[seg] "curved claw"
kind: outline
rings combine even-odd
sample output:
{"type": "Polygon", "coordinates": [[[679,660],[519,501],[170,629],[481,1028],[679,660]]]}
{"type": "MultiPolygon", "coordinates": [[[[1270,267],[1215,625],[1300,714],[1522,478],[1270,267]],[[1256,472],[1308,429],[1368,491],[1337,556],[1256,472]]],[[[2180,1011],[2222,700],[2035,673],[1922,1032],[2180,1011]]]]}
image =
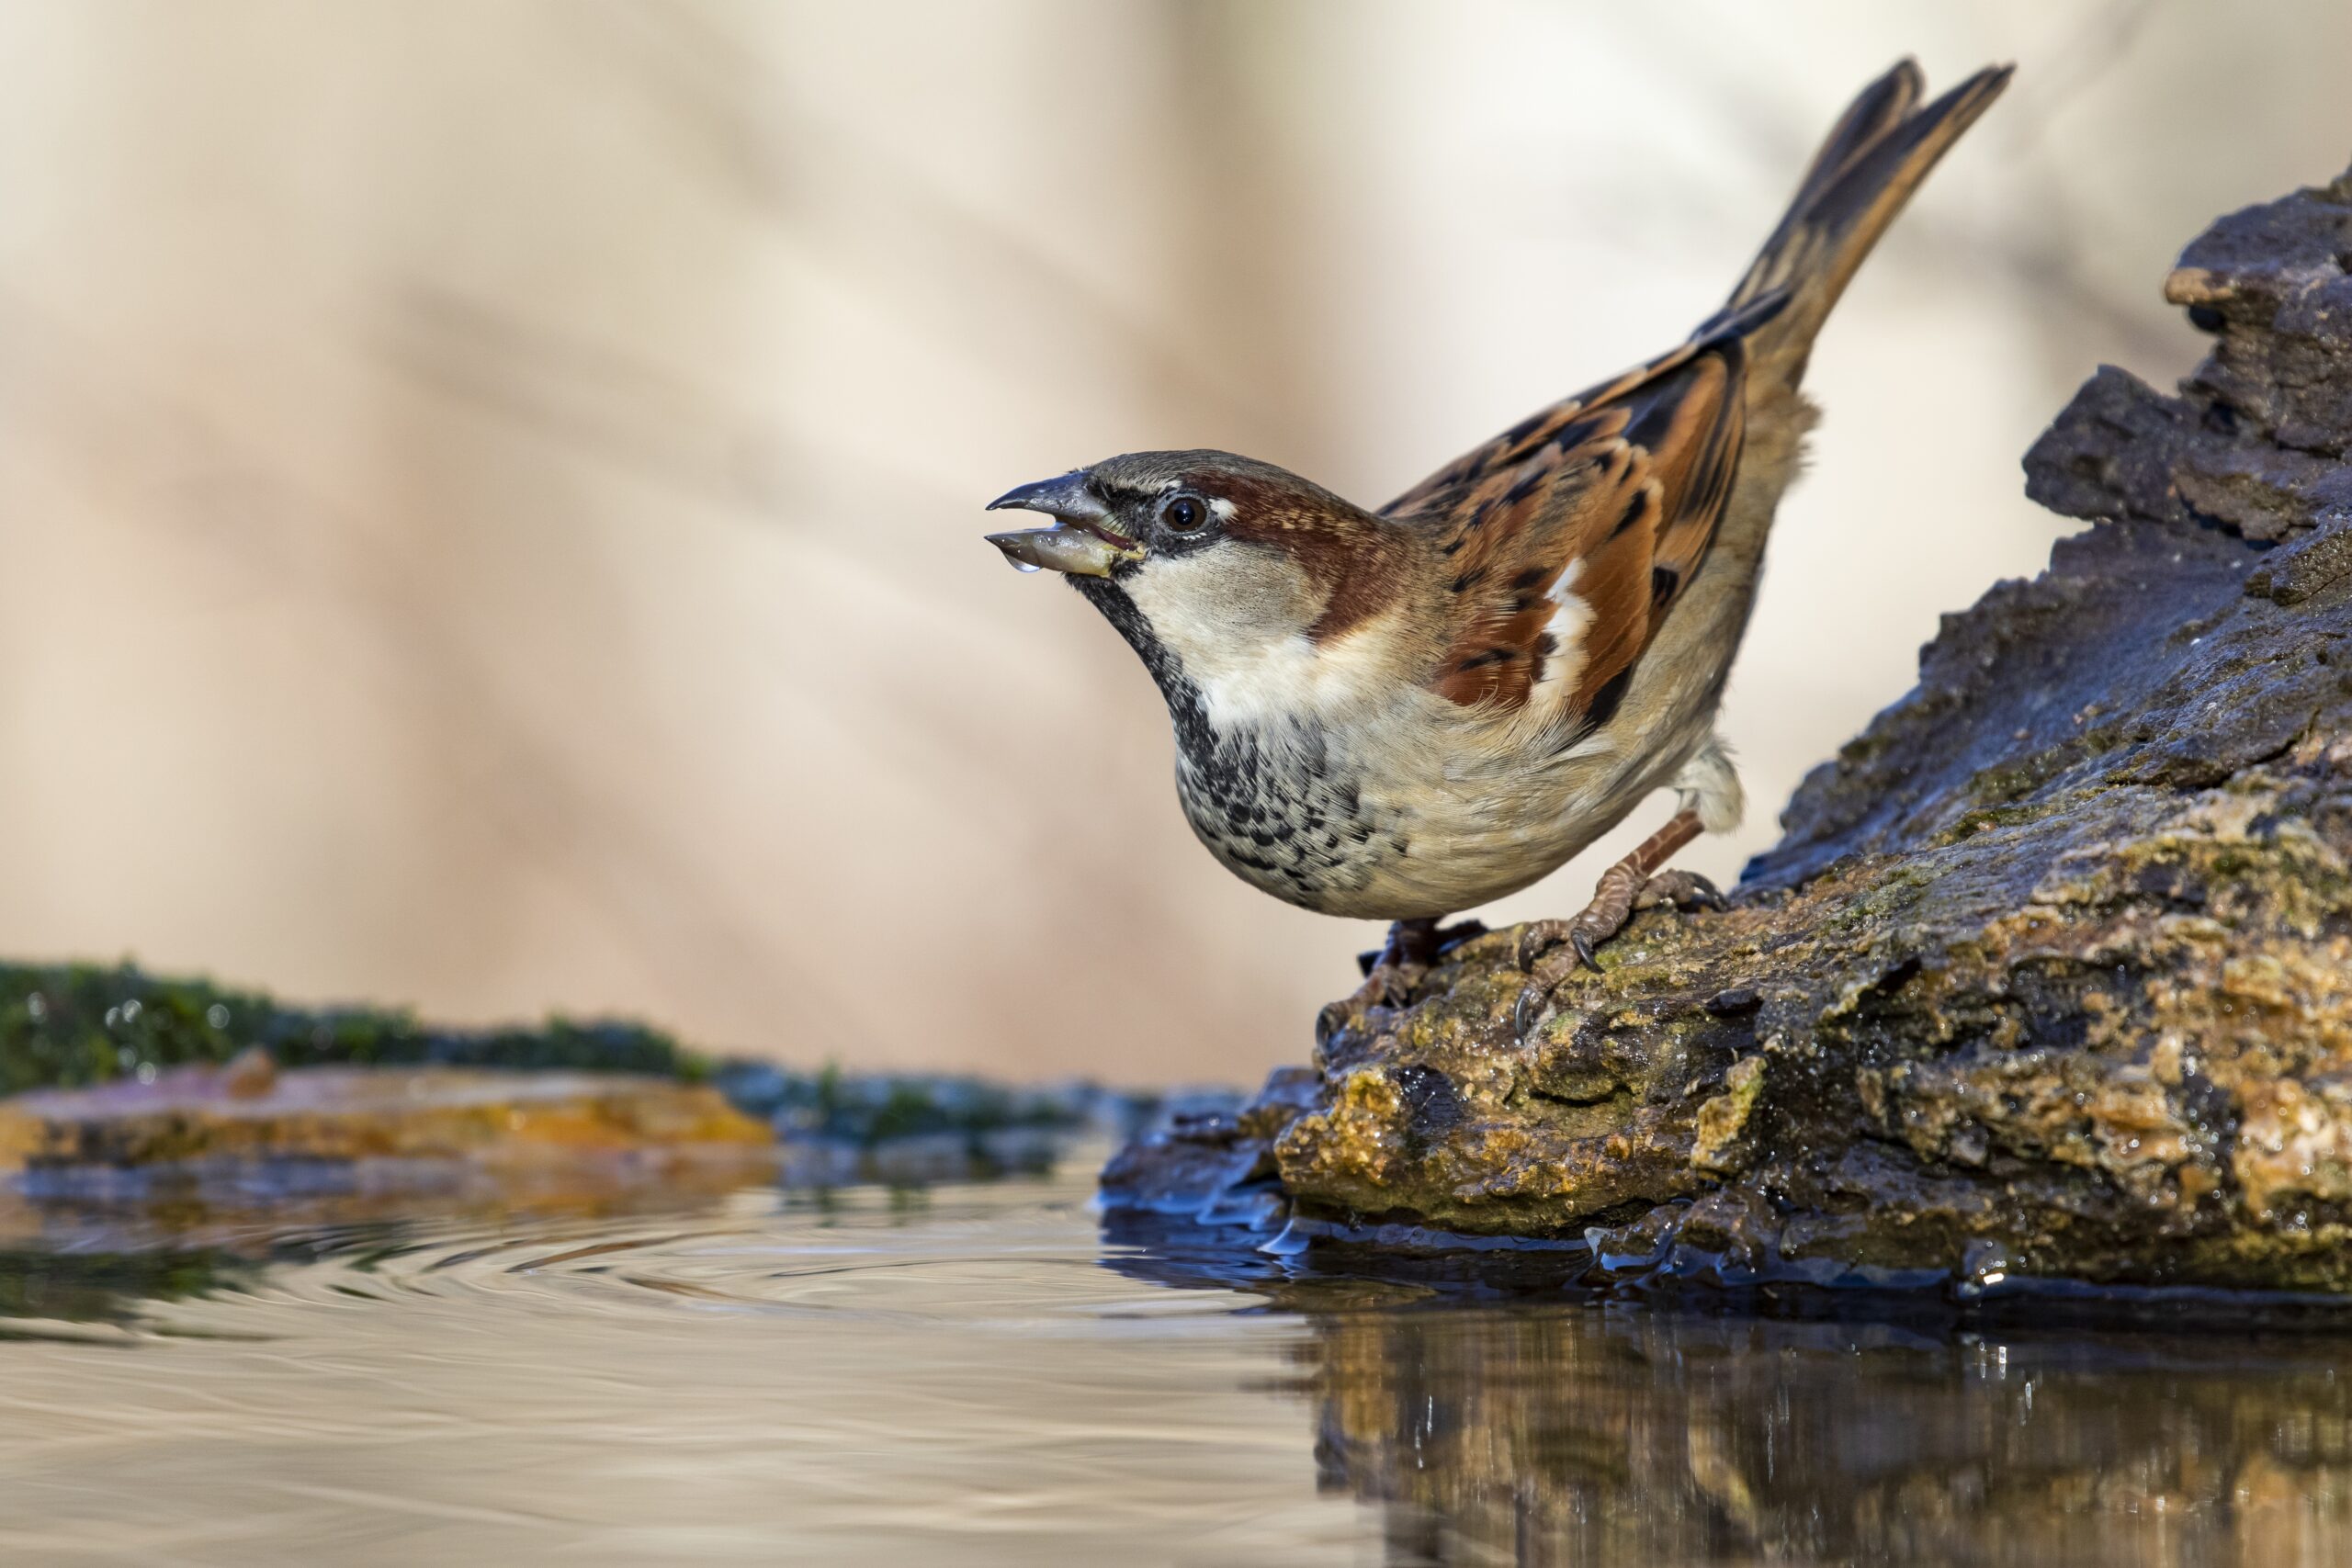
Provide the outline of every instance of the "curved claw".
{"type": "Polygon", "coordinates": [[[1597,959],[1597,944],[1588,933],[1580,930],[1572,932],[1569,938],[1570,944],[1575,950],[1583,966],[1596,973],[1603,972],[1597,959]]]}
{"type": "Polygon", "coordinates": [[[1513,1007],[1512,1022],[1513,1039],[1525,1043],[1540,1021],[1550,998],[1548,987],[1537,984],[1523,987],[1513,1007]]]}

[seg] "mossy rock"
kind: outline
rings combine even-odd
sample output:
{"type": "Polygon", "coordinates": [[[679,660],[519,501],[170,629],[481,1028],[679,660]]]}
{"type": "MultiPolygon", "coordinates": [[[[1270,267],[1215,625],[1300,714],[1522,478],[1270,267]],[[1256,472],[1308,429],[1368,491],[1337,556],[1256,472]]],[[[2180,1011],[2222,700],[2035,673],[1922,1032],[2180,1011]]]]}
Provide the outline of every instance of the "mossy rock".
{"type": "Polygon", "coordinates": [[[1734,1274],[1853,1281],[2056,1276],[2109,1282],[2352,1293],[2352,176],[2222,220],[2188,252],[2166,288],[2217,340],[2211,357],[2169,398],[2111,368],[2092,378],[2027,458],[2030,494],[2094,526],[2059,544],[2039,578],[1997,585],[1923,650],[1919,685],[1804,783],[1783,814],[1783,840],[1753,863],[1725,912],[1641,915],[1588,974],[1562,952],[1522,972],[1514,931],[1475,940],[1411,975],[1401,1005],[1354,1004],[1331,1020],[1305,1092],[1295,1075],[1219,1127],[1164,1130],[1116,1163],[1109,1199],[1170,1207],[1187,1176],[1216,1168],[1277,1183],[1295,1219],[1323,1234],[1396,1221],[1470,1235],[1589,1240],[1597,1255],[1655,1268],[1705,1254],[1734,1274]]]}

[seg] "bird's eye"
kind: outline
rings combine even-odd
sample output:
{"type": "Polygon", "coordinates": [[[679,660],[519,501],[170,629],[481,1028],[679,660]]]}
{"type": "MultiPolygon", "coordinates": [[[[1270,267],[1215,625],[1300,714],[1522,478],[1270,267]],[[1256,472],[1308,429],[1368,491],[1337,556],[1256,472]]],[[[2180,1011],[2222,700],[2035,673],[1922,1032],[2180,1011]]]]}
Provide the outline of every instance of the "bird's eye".
{"type": "Polygon", "coordinates": [[[1196,532],[1206,525],[1208,517],[1207,508],[1198,500],[1189,496],[1180,496],[1167,504],[1162,513],[1162,522],[1172,532],[1187,534],[1196,532]]]}

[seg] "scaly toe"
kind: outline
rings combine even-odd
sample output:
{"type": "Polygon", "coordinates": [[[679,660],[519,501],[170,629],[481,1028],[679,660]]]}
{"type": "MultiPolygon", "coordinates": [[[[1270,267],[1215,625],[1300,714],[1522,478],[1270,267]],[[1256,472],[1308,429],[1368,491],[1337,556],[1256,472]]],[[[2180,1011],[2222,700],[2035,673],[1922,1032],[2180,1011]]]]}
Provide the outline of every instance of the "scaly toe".
{"type": "Polygon", "coordinates": [[[1696,908],[1721,910],[1728,907],[1723,896],[1711,880],[1696,873],[1669,869],[1651,876],[1645,885],[1634,907],[1645,909],[1667,903],[1685,911],[1696,908]]]}
{"type": "Polygon", "coordinates": [[[1568,941],[1586,967],[1598,973],[1601,968],[1597,956],[1598,950],[1615,937],[1623,928],[1630,917],[1630,900],[1621,897],[1599,897],[1569,925],[1568,941]]]}
{"type": "Polygon", "coordinates": [[[1516,958],[1521,971],[1532,971],[1544,953],[1570,939],[1571,928],[1569,922],[1556,919],[1541,919],[1529,922],[1521,928],[1517,944],[1516,958]]]}

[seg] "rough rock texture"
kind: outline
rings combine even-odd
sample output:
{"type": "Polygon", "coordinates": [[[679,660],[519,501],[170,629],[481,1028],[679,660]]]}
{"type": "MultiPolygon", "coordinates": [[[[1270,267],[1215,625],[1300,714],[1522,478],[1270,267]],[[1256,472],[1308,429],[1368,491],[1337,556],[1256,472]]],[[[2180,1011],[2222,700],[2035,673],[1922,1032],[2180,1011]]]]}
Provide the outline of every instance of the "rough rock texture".
{"type": "Polygon", "coordinates": [[[1329,1016],[1310,1078],[1284,1075],[1242,1113],[1165,1129],[1127,1150],[1105,1176],[1111,1201],[1177,1203],[1207,1171],[1274,1188],[1308,1230],[1385,1221],[1481,1234],[1589,1239],[1602,1266],[1839,1280],[2051,1274],[2101,1280],[2352,1291],[2352,175],[2222,220],[2188,248],[2165,289],[2215,341],[2211,357],[2169,398],[2111,367],[2094,376],[2025,459],[2031,496],[2094,526],[2059,545],[2041,578],[1998,585],[1924,649],[1919,685],[1804,783],[1726,913],[1642,915],[1589,975],[1563,951],[1521,973],[1511,931],[1472,941],[1415,976],[1405,1004],[1329,1016]]]}

